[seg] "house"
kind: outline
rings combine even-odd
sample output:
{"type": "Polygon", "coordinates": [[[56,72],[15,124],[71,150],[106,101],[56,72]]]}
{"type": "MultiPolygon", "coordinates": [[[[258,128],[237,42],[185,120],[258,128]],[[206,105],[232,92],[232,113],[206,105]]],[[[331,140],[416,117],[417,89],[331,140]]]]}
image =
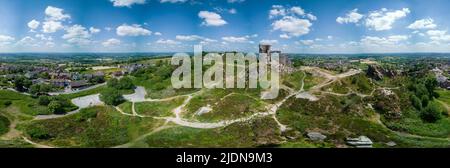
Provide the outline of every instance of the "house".
{"type": "Polygon", "coordinates": [[[32,84],[42,84],[48,82],[44,79],[40,78],[36,79],[34,79],[32,80],[32,84]]]}
{"type": "Polygon", "coordinates": [[[69,81],[62,79],[52,79],[54,80],[50,80],[50,84],[57,87],[64,87],[68,86],[69,82],[69,81]]]}
{"type": "Polygon", "coordinates": [[[31,71],[31,72],[24,73],[26,74],[24,76],[29,79],[36,78],[37,77],[39,72],[35,71],[31,71]]]}
{"type": "Polygon", "coordinates": [[[74,81],[70,82],[69,86],[70,86],[71,89],[79,89],[89,86],[89,83],[85,80],[81,80],[77,81],[74,81]]]}
{"type": "Polygon", "coordinates": [[[119,77],[124,75],[124,72],[120,71],[115,71],[117,72],[113,72],[112,75],[115,77],[119,77]]]}
{"type": "Polygon", "coordinates": [[[104,77],[105,75],[103,72],[99,71],[97,73],[96,71],[93,75],[93,77],[104,77]]]}

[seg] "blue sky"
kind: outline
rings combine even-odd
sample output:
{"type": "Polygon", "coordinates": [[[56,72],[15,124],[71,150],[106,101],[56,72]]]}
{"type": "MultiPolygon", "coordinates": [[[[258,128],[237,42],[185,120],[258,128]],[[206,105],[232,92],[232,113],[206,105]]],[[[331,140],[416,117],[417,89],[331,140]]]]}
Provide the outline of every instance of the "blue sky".
{"type": "Polygon", "coordinates": [[[450,7],[450,0],[384,0],[278,0],[157,0],[0,0],[0,52],[178,52],[193,51],[193,45],[200,44],[208,51],[233,51],[256,52],[258,43],[272,43],[274,48],[291,53],[362,53],[385,52],[450,52],[450,40],[448,7],[450,7]]]}

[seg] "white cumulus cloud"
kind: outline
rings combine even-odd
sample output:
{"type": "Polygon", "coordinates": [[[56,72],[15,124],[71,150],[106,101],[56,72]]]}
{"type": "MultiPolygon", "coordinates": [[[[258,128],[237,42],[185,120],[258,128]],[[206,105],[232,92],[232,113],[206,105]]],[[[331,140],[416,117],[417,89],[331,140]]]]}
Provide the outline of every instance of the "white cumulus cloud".
{"type": "Polygon", "coordinates": [[[278,44],[278,40],[274,40],[264,39],[260,41],[260,44],[267,44],[271,45],[278,44]]]}
{"type": "Polygon", "coordinates": [[[400,10],[394,10],[396,11],[389,10],[385,8],[380,9],[382,10],[378,10],[370,12],[366,20],[366,26],[373,30],[378,31],[388,30],[392,29],[392,26],[397,20],[407,16],[410,12],[409,8],[404,8],[400,10]]]}
{"type": "Polygon", "coordinates": [[[64,28],[64,27],[61,22],[55,21],[45,21],[44,23],[43,21],[42,31],[45,33],[53,33],[64,28]]]}
{"type": "Polygon", "coordinates": [[[0,46],[3,46],[11,44],[15,39],[16,38],[6,35],[1,35],[0,33],[0,46]]]}
{"type": "Polygon", "coordinates": [[[417,20],[413,23],[408,26],[407,28],[412,29],[433,29],[437,27],[437,26],[438,25],[434,24],[434,20],[430,18],[426,19],[417,20]]]}
{"type": "Polygon", "coordinates": [[[450,35],[446,33],[448,32],[445,30],[430,30],[426,32],[430,39],[436,42],[442,41],[446,42],[450,41],[450,35]]]}
{"type": "Polygon", "coordinates": [[[254,41],[252,41],[249,39],[255,36],[247,36],[249,35],[240,37],[230,36],[222,37],[222,40],[227,42],[236,43],[254,43],[254,41]]]}
{"type": "Polygon", "coordinates": [[[110,39],[109,39],[103,42],[102,45],[105,47],[110,47],[117,46],[121,44],[121,41],[117,39],[113,38],[112,38],[110,39]]]}
{"type": "Polygon", "coordinates": [[[71,18],[71,16],[67,14],[64,14],[64,10],[63,9],[51,6],[48,6],[45,11],[46,17],[47,20],[56,21],[63,21],[71,18]]]}
{"type": "Polygon", "coordinates": [[[305,19],[303,19],[291,16],[286,16],[281,19],[274,22],[272,25],[273,30],[279,30],[286,33],[284,36],[294,36],[296,37],[307,34],[310,32],[310,28],[312,24],[309,20],[305,19]]]}
{"type": "Polygon", "coordinates": [[[91,43],[91,39],[90,41],[91,35],[88,30],[84,27],[80,25],[74,25],[70,27],[69,26],[66,30],[66,33],[61,37],[66,40],[67,40],[68,43],[82,45],[87,45],[91,43]]]}
{"type": "Polygon", "coordinates": [[[109,1],[113,2],[113,6],[118,7],[130,7],[135,4],[145,4],[146,0],[111,0],[109,1]]]}
{"type": "Polygon", "coordinates": [[[366,46],[385,46],[390,47],[398,45],[399,45],[400,42],[408,41],[409,37],[405,35],[393,35],[391,36],[385,37],[367,36],[366,36],[361,39],[361,43],[366,46]]]}
{"type": "Polygon", "coordinates": [[[180,44],[180,42],[168,39],[167,40],[161,39],[160,39],[156,41],[157,44],[161,44],[174,45],[180,44]]]}
{"type": "Polygon", "coordinates": [[[33,19],[32,21],[31,19],[30,23],[29,21],[27,25],[30,29],[34,29],[33,30],[39,27],[40,23],[40,22],[33,19]]]}
{"type": "Polygon", "coordinates": [[[149,30],[141,27],[141,25],[139,25],[135,24],[131,25],[124,24],[116,28],[116,34],[119,36],[146,36],[151,35],[152,32],[149,30]]]}
{"type": "Polygon", "coordinates": [[[91,34],[95,34],[101,32],[101,30],[97,28],[91,27],[90,26],[89,30],[91,34]]]}
{"type": "Polygon", "coordinates": [[[188,0],[160,0],[160,3],[183,3],[187,1],[188,0]]]}
{"type": "Polygon", "coordinates": [[[220,15],[214,12],[204,11],[200,11],[198,14],[199,17],[203,19],[202,25],[209,26],[222,26],[228,23],[224,20],[222,18],[220,15]]]}
{"type": "Polygon", "coordinates": [[[346,14],[346,15],[342,17],[338,17],[335,21],[341,24],[348,23],[357,23],[365,16],[363,15],[359,13],[358,14],[358,9],[354,9],[350,11],[346,14]]]}

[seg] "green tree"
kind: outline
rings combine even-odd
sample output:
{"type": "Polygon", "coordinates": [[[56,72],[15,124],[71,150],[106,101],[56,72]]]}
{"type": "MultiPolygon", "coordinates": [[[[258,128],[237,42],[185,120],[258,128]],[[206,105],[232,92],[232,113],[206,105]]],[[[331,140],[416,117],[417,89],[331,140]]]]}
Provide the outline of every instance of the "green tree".
{"type": "Polygon", "coordinates": [[[21,92],[25,91],[26,89],[30,87],[32,83],[31,82],[31,81],[21,76],[22,77],[19,77],[15,78],[14,83],[13,81],[15,89],[21,92]]]}
{"type": "Polygon", "coordinates": [[[413,95],[411,95],[411,102],[414,107],[418,110],[421,110],[422,108],[422,102],[417,96],[413,95]]]}
{"type": "Polygon", "coordinates": [[[38,103],[41,105],[46,106],[50,103],[50,100],[48,96],[40,96],[38,99],[38,103]]]}
{"type": "Polygon", "coordinates": [[[427,88],[429,95],[430,98],[433,98],[435,96],[434,93],[435,88],[439,85],[438,84],[437,80],[433,77],[428,77],[425,81],[425,87],[427,88]]]}
{"type": "Polygon", "coordinates": [[[299,67],[304,65],[303,61],[302,61],[299,59],[294,59],[293,62],[293,66],[295,67],[299,67]]]}
{"type": "Polygon", "coordinates": [[[113,88],[117,88],[119,85],[119,80],[115,78],[111,78],[113,79],[108,80],[107,85],[108,87],[113,88]]]}
{"type": "Polygon", "coordinates": [[[103,91],[102,91],[100,95],[100,99],[105,103],[109,105],[118,105],[124,101],[124,99],[122,95],[121,95],[117,89],[112,88],[108,88],[103,91]]]}
{"type": "Polygon", "coordinates": [[[422,95],[421,99],[422,105],[422,107],[424,107],[428,106],[429,100],[429,99],[428,95],[422,95]]]}
{"type": "Polygon", "coordinates": [[[425,107],[422,111],[420,115],[420,116],[424,121],[433,123],[440,119],[441,119],[442,116],[441,115],[442,111],[439,106],[439,105],[434,102],[430,103],[429,104],[426,108],[425,107]]]}
{"type": "Polygon", "coordinates": [[[64,113],[63,107],[62,106],[60,102],[55,100],[51,101],[48,105],[49,114],[50,113],[56,114],[60,114],[64,113]]]}
{"type": "Polygon", "coordinates": [[[36,84],[35,84],[31,85],[31,86],[29,90],[30,94],[36,95],[36,94],[40,93],[40,85],[36,84]]]}
{"type": "Polygon", "coordinates": [[[119,88],[122,89],[132,89],[136,86],[132,83],[134,82],[130,79],[132,78],[126,77],[121,78],[123,79],[120,79],[119,85],[120,84],[119,88]]]}

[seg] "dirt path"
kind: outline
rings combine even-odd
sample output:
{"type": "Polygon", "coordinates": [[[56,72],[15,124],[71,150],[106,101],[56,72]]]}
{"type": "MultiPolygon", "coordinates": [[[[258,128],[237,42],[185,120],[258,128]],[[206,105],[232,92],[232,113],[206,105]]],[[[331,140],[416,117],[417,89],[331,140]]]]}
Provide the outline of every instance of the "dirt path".
{"type": "Polygon", "coordinates": [[[33,145],[34,147],[39,148],[54,148],[56,147],[45,145],[39,144],[34,142],[23,136],[22,138],[28,143],[33,145]]]}
{"type": "Polygon", "coordinates": [[[5,140],[11,140],[13,139],[21,136],[21,132],[16,129],[17,124],[17,120],[12,120],[9,126],[9,131],[5,134],[0,137],[0,139],[5,140]]]}

